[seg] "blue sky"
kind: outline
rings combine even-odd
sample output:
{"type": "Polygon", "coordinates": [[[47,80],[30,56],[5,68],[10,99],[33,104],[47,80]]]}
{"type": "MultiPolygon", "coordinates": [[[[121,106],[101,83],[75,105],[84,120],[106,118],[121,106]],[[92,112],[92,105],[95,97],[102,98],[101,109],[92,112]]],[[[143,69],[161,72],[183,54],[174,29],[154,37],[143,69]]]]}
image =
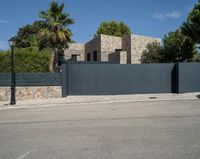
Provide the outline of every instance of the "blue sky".
{"type": "MultiPolygon", "coordinates": [[[[115,20],[122,21],[126,23],[131,29],[134,34],[144,35],[162,38],[167,32],[176,30],[182,23],[186,18],[189,12],[193,7],[197,0],[129,0],[56,0],[59,2],[63,2],[66,4],[65,9],[66,12],[71,13],[71,17],[75,20],[75,24],[71,28],[73,32],[73,39],[77,42],[83,43],[91,39],[97,29],[99,25],[102,21],[115,20]]],[[[38,11],[42,10],[46,10],[49,6],[51,0],[0,0],[0,49],[8,49],[8,39],[13,36],[16,35],[18,28],[39,19],[38,16],[38,11]]]]}

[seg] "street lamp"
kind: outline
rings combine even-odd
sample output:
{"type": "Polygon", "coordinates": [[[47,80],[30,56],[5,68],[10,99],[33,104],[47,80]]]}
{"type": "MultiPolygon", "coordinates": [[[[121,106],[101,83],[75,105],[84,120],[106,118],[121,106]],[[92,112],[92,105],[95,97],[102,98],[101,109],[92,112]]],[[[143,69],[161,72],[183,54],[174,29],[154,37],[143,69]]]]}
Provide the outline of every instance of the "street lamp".
{"type": "Polygon", "coordinates": [[[12,37],[9,41],[9,44],[11,48],[11,100],[10,105],[15,105],[16,103],[16,98],[15,94],[16,88],[15,83],[15,79],[14,64],[14,50],[15,42],[12,37]]]}

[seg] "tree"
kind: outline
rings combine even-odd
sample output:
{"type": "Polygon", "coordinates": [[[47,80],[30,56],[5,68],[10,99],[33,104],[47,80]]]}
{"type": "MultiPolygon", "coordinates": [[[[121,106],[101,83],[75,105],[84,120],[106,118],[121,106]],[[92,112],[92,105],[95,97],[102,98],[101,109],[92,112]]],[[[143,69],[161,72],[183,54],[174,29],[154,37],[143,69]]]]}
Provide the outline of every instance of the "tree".
{"type": "Polygon", "coordinates": [[[32,51],[35,50],[39,50],[39,41],[36,35],[33,35],[29,37],[28,42],[29,40],[29,45],[31,45],[27,48],[32,51]]]}
{"type": "Polygon", "coordinates": [[[180,29],[179,29],[174,32],[170,32],[166,35],[165,36],[163,40],[163,46],[159,46],[158,44],[154,43],[150,44],[147,46],[147,50],[145,51],[144,52],[142,56],[142,62],[145,63],[172,63],[177,62],[192,61],[193,56],[197,53],[196,52],[195,43],[189,38],[181,33],[180,29]]]}
{"type": "Polygon", "coordinates": [[[169,62],[183,62],[187,60],[187,61],[191,60],[193,56],[195,53],[195,43],[188,37],[182,34],[181,30],[179,29],[174,32],[170,32],[166,35],[165,36],[163,40],[164,48],[164,61],[169,62]]]}
{"type": "Polygon", "coordinates": [[[105,22],[101,23],[95,35],[95,36],[98,35],[102,34],[107,35],[109,35],[121,37],[128,35],[132,34],[131,33],[131,30],[130,29],[127,25],[122,22],[112,21],[107,21],[109,22],[105,22]]]}
{"type": "Polygon", "coordinates": [[[200,62],[200,53],[196,53],[193,57],[192,61],[195,62],[200,62]]]}
{"type": "Polygon", "coordinates": [[[33,39],[35,44],[37,43],[37,44],[40,49],[44,49],[44,46],[48,47],[48,44],[42,45],[40,46],[39,40],[37,36],[38,33],[40,29],[45,27],[47,25],[42,21],[35,21],[34,23],[26,25],[26,26],[19,28],[19,32],[18,30],[17,34],[14,39],[15,39],[16,43],[16,47],[19,48],[28,48],[32,47],[32,45],[33,39]]]}
{"type": "Polygon", "coordinates": [[[184,22],[181,28],[182,31],[184,35],[185,35],[189,37],[196,43],[200,43],[200,0],[198,0],[197,4],[195,5],[193,9],[189,14],[186,22],[184,22]]]}
{"type": "Polygon", "coordinates": [[[44,19],[45,27],[39,30],[39,34],[40,41],[44,41],[44,40],[48,41],[52,50],[52,53],[49,68],[50,71],[54,71],[56,70],[56,66],[57,58],[58,51],[68,47],[67,43],[72,41],[71,39],[72,33],[68,26],[74,23],[73,19],[70,18],[70,14],[66,13],[63,13],[64,8],[64,4],[63,2],[60,6],[56,1],[54,1],[50,4],[50,8],[48,10],[44,11],[40,11],[39,16],[40,18],[44,19]]]}
{"type": "Polygon", "coordinates": [[[160,63],[164,60],[163,59],[162,55],[163,49],[160,45],[161,44],[155,43],[151,43],[147,45],[147,50],[144,51],[142,55],[141,62],[144,63],[160,63]]]}

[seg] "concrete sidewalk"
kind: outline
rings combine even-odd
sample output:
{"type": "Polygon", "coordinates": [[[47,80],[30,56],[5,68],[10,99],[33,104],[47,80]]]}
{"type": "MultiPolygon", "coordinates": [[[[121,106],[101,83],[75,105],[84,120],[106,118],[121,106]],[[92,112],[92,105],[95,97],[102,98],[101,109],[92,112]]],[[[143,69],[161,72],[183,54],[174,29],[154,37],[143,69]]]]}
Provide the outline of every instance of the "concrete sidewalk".
{"type": "Polygon", "coordinates": [[[18,107],[37,106],[45,106],[56,105],[69,104],[88,103],[94,103],[111,102],[130,101],[138,101],[136,102],[143,101],[148,101],[167,100],[172,100],[191,99],[198,99],[199,95],[200,97],[200,92],[198,92],[196,93],[174,94],[170,93],[162,94],[144,94],[124,95],[111,95],[99,96],[69,96],[65,98],[42,99],[31,100],[21,101],[17,101],[17,102],[16,106],[10,106],[8,101],[0,101],[0,108],[14,107],[18,107]]]}

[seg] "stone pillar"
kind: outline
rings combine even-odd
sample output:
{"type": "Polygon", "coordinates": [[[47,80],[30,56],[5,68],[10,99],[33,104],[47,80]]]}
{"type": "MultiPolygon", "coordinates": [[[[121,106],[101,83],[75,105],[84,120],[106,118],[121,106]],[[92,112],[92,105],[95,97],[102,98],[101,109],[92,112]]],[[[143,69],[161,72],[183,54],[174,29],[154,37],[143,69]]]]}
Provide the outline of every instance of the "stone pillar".
{"type": "Polygon", "coordinates": [[[127,64],[127,51],[119,51],[120,60],[120,64],[127,64]]]}

